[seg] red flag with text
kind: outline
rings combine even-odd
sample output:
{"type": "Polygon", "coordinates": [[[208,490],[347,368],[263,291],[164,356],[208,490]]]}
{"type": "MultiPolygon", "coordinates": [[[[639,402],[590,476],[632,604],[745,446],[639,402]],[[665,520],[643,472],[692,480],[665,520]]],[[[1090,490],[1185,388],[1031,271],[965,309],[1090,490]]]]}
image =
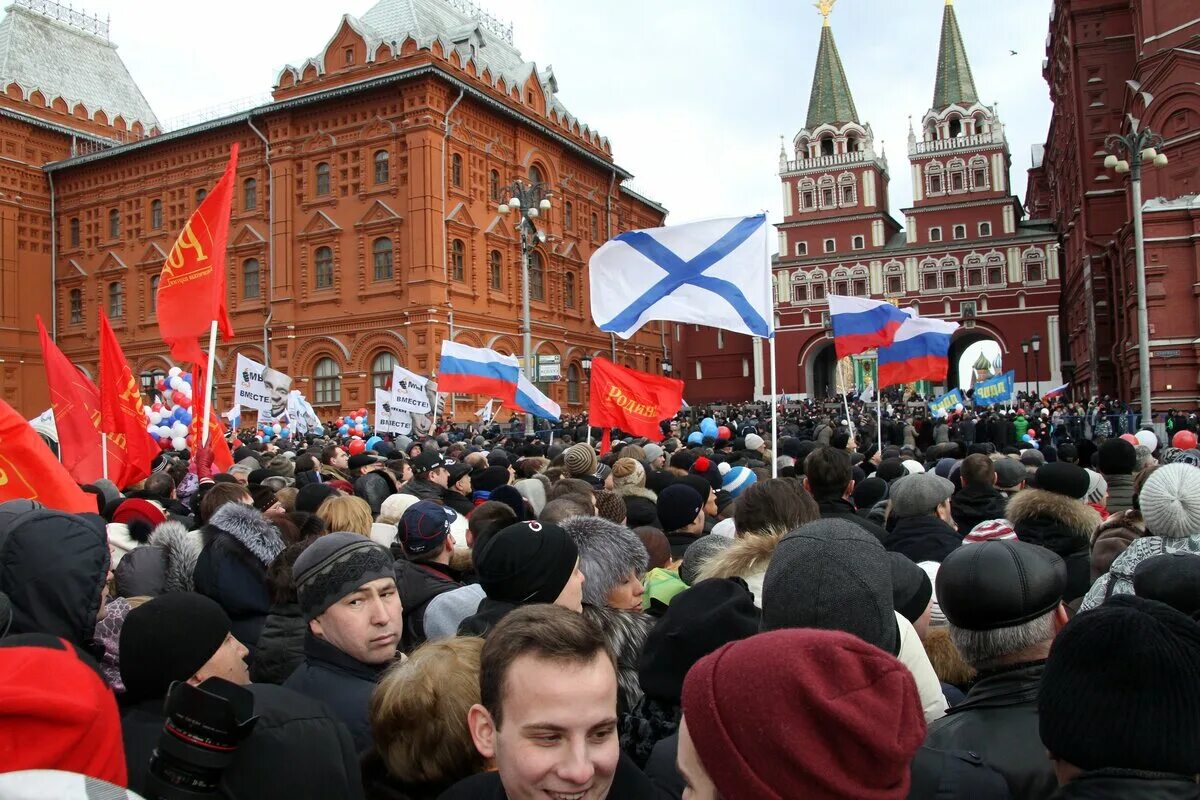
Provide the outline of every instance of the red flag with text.
{"type": "Polygon", "coordinates": [[[0,502],[23,498],[37,501],[48,507],[71,513],[97,513],[96,497],[82,490],[31,425],[7,403],[0,399],[0,502]]]}
{"type": "MultiPolygon", "coordinates": [[[[201,446],[203,431],[203,412],[205,393],[208,389],[205,372],[205,360],[202,358],[194,363],[193,368],[193,416],[191,427],[191,438],[193,450],[201,446]]],[[[220,472],[225,472],[234,465],[234,459],[224,436],[224,430],[216,413],[210,409],[209,418],[208,445],[213,453],[213,466],[220,472]]]]}
{"type": "Polygon", "coordinates": [[[221,337],[228,339],[234,336],[226,305],[225,261],[232,197],[239,147],[234,142],[224,175],[192,215],[174,244],[162,271],[157,292],[157,315],[162,339],[169,347],[173,360],[194,363],[204,358],[197,339],[208,334],[212,323],[216,320],[221,337]]]}
{"type": "Polygon", "coordinates": [[[76,483],[87,485],[105,476],[100,442],[106,442],[108,457],[108,478],[120,488],[125,488],[150,473],[132,462],[125,451],[125,438],[101,433],[101,401],[98,389],[61,351],[49,337],[39,315],[37,319],[43,358],[59,442],[62,463],[76,483]]]}
{"type": "MultiPolygon", "coordinates": [[[[682,407],[683,382],[623,367],[603,358],[593,360],[590,381],[589,424],[594,427],[617,428],[634,435],[658,441],[663,439],[659,421],[672,418],[682,407]]],[[[606,450],[610,433],[606,431],[602,450],[606,450]]]]}
{"type": "Polygon", "coordinates": [[[137,381],[129,367],[106,315],[101,310],[99,317],[100,358],[99,365],[100,429],[124,446],[127,467],[124,486],[140,481],[150,474],[152,461],[160,452],[160,447],[146,430],[147,419],[137,381]]]}

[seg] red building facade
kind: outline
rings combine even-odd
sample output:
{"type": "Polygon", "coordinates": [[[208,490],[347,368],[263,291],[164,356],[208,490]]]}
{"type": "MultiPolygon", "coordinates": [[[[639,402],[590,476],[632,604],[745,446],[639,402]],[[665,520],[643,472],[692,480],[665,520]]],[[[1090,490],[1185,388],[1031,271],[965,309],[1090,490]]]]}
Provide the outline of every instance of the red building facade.
{"type": "Polygon", "coordinates": [[[1156,411],[1200,403],[1200,301],[1196,300],[1200,279],[1200,11],[1191,0],[1056,0],[1051,17],[1044,71],[1054,105],[1043,161],[1031,174],[1030,203],[1054,219],[1062,244],[1064,363],[1077,398],[1106,393],[1140,401],[1132,207],[1128,178],[1104,167],[1106,136],[1130,133],[1130,115],[1164,137],[1169,164],[1163,168],[1146,167],[1142,173],[1152,401],[1156,411]]]}
{"type": "MultiPolygon", "coordinates": [[[[54,322],[59,345],[81,368],[96,374],[95,331],[100,310],[107,312],[135,371],[148,383],[171,366],[159,337],[154,302],[158,274],[177,232],[223,171],[232,143],[241,146],[227,261],[229,304],[236,336],[218,355],[218,401],[229,404],[235,355],[239,352],[289,374],[324,416],[370,404],[395,363],[427,376],[434,371],[443,338],[521,356],[521,260],[514,215],[497,212],[513,179],[548,188],[553,207],[536,221],[545,238],[529,256],[533,353],[558,365],[561,378],[542,387],[569,412],[587,403],[583,356],[614,355],[627,366],[659,372],[664,354],[662,330],[654,326],[619,344],[595,328],[588,313],[588,257],[618,231],[662,225],[667,210],[623,185],[631,175],[613,162],[610,143],[564,107],[553,71],[525,60],[512,44],[512,31],[463,0],[381,0],[360,19],[346,15],[323,51],[302,64],[282,69],[268,105],[161,135],[151,112],[136,118],[81,107],[87,118],[64,114],[26,81],[8,79],[0,99],[0,128],[27,157],[26,192],[7,207],[0,201],[0,316],[10,306],[17,322],[0,333],[0,393],[31,416],[47,405],[32,314],[54,322]],[[8,375],[9,354],[17,355],[24,373],[8,375]]],[[[43,1],[22,0],[8,11],[36,34],[47,29],[63,37],[90,38],[74,18],[50,19],[43,1]]],[[[464,419],[478,407],[477,398],[460,397],[453,405],[464,419]]],[[[124,98],[142,96],[126,71],[124,98]]]]}
{"type": "MultiPolygon", "coordinates": [[[[885,299],[927,315],[959,321],[963,326],[954,338],[946,387],[958,386],[958,358],[971,343],[987,339],[999,344],[1004,369],[1016,369],[1018,382],[1049,388],[1057,383],[1060,366],[1057,353],[1059,297],[1056,242],[1048,222],[1026,219],[1009,182],[1010,156],[1003,126],[994,109],[980,103],[953,5],[944,10],[933,103],[909,135],[908,152],[915,193],[902,225],[889,214],[889,159],[876,145],[872,129],[858,114],[827,15],[822,29],[805,127],[793,138],[791,153],[781,147],[779,165],[785,216],[778,226],[779,254],[774,264],[779,392],[821,397],[852,387],[838,386],[826,297],[830,293],[885,299]],[[1043,346],[1036,366],[1026,370],[1020,342],[1039,332],[1043,346]]],[[[743,400],[769,393],[769,363],[765,343],[686,325],[684,378],[688,380],[688,401],[743,400]]],[[[859,365],[858,375],[870,374],[872,364],[859,365]]]]}

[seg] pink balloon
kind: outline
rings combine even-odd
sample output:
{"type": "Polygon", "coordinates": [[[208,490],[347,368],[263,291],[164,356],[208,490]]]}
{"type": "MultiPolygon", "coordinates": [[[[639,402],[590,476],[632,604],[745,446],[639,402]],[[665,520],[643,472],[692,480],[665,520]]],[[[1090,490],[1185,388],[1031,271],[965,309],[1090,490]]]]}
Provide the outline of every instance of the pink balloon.
{"type": "Polygon", "coordinates": [[[1135,435],[1130,433],[1124,433],[1119,438],[1126,441],[1135,446],[1137,446],[1138,442],[1135,435]]]}

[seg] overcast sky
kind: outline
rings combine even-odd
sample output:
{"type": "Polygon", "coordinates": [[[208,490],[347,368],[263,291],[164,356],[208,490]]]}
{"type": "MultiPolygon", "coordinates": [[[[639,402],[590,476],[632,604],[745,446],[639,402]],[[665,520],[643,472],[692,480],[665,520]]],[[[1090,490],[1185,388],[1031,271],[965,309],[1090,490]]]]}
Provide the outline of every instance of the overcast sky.
{"type": "MultiPolygon", "coordinates": [[[[578,118],[612,140],[616,161],[634,174],[637,190],[669,207],[671,223],[768,211],[772,222],[780,219],[782,201],[777,169],[780,134],[789,142],[805,121],[821,19],[810,3],[779,0],[606,0],[601,4],[570,0],[486,0],[482,8],[514,23],[515,43],[527,59],[554,66],[562,101],[578,118]]],[[[249,96],[268,94],[281,66],[317,53],[335,32],[342,12],[363,15],[373,0],[297,0],[262,2],[209,0],[201,5],[139,0],[85,0],[87,10],[111,15],[113,41],[161,121],[167,122],[249,96]]],[[[840,0],[831,21],[859,114],[885,143],[891,171],[891,203],[894,215],[912,200],[906,147],[909,115],[919,120],[932,100],[943,3],[933,0],[840,0]]],[[[986,103],[998,102],[1012,153],[1012,183],[1022,200],[1032,144],[1044,141],[1051,108],[1041,73],[1051,0],[959,0],[956,8],[980,97],[986,103]]]]}

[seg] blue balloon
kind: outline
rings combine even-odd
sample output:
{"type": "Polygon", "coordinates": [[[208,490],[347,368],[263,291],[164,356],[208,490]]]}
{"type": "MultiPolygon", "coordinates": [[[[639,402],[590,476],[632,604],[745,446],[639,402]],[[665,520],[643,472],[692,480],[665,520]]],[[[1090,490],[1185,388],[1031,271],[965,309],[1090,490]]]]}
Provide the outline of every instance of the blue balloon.
{"type": "Polygon", "coordinates": [[[189,384],[192,384],[193,378],[192,373],[187,373],[182,376],[184,381],[189,384]]]}
{"type": "Polygon", "coordinates": [[[344,424],[338,429],[340,434],[344,435],[348,434],[350,430],[350,426],[348,424],[344,424]]]}
{"type": "Polygon", "coordinates": [[[290,437],[290,430],[286,427],[281,429],[280,436],[282,438],[286,438],[290,437]]]}
{"type": "Polygon", "coordinates": [[[365,444],[368,449],[373,449],[375,445],[383,441],[379,436],[373,436],[366,440],[365,444]]]}
{"type": "Polygon", "coordinates": [[[703,443],[703,434],[697,430],[689,434],[687,441],[688,445],[699,445],[703,443]]]}
{"type": "Polygon", "coordinates": [[[714,418],[709,417],[702,419],[700,426],[700,430],[703,436],[706,437],[716,438],[718,433],[718,427],[714,418]]]}

